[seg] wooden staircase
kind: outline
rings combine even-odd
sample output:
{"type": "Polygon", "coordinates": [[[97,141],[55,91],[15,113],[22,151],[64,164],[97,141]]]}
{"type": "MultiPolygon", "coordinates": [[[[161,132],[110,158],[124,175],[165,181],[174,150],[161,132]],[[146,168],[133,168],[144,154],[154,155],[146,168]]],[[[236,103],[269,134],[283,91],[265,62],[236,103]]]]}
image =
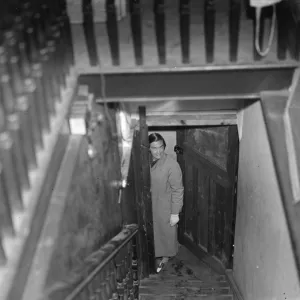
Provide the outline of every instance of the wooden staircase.
{"type": "Polygon", "coordinates": [[[141,300],[153,300],[186,299],[190,300],[194,299],[217,300],[229,300],[233,299],[233,294],[231,290],[229,282],[224,274],[217,274],[210,268],[199,260],[188,250],[181,245],[179,253],[175,258],[171,259],[165,269],[159,274],[151,275],[147,278],[141,281],[139,291],[141,300]]]}

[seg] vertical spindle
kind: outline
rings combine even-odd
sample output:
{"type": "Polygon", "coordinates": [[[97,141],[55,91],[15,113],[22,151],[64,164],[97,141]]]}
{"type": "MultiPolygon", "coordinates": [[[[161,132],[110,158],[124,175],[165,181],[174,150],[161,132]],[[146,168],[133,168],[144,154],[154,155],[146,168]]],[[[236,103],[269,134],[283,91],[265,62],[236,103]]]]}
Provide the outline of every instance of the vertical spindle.
{"type": "Polygon", "coordinates": [[[42,68],[41,64],[37,63],[32,66],[33,71],[32,75],[35,80],[36,89],[35,90],[35,95],[37,102],[37,107],[38,113],[40,116],[42,127],[46,132],[50,132],[50,112],[48,111],[47,98],[47,92],[45,89],[43,79],[42,68]]]}
{"type": "Polygon", "coordinates": [[[47,42],[49,59],[49,66],[48,66],[52,75],[52,81],[51,85],[52,85],[53,94],[55,98],[58,102],[61,102],[61,94],[59,82],[59,71],[57,65],[57,63],[55,59],[56,55],[56,45],[55,40],[51,39],[50,38],[47,42]]]}
{"type": "Polygon", "coordinates": [[[229,58],[231,62],[236,62],[238,58],[238,50],[239,34],[240,26],[241,6],[241,1],[239,0],[230,0],[229,7],[229,58]]]}
{"type": "Polygon", "coordinates": [[[120,59],[119,40],[118,27],[117,20],[117,16],[115,4],[115,0],[106,0],[106,17],[107,15],[106,21],[106,25],[108,36],[111,53],[112,61],[114,66],[120,65],[120,59]]]}
{"type": "Polygon", "coordinates": [[[205,40],[206,60],[207,63],[212,63],[214,60],[214,52],[215,32],[215,0],[205,0],[204,3],[204,24],[205,40]]]}
{"type": "Polygon", "coordinates": [[[7,130],[0,133],[0,161],[2,162],[3,170],[4,185],[6,186],[9,200],[12,209],[20,212],[23,208],[21,189],[21,183],[18,176],[17,171],[16,161],[13,155],[13,141],[7,130]]]}
{"type": "Polygon", "coordinates": [[[154,5],[153,9],[154,13],[155,27],[156,40],[158,56],[159,60],[159,64],[165,64],[166,62],[166,45],[165,30],[166,32],[165,25],[165,15],[164,4],[164,0],[154,0],[154,5]]]}
{"type": "Polygon", "coordinates": [[[288,42],[288,30],[289,32],[288,25],[288,16],[287,12],[286,3],[281,2],[276,5],[277,26],[277,58],[280,60],[285,60],[286,58],[288,42]]]}
{"type": "Polygon", "coordinates": [[[143,47],[142,42],[143,44],[142,33],[141,10],[141,5],[140,0],[129,0],[130,15],[131,25],[131,29],[133,40],[134,48],[135,60],[137,65],[142,65],[143,63],[143,47]]]}
{"type": "Polygon", "coordinates": [[[29,165],[36,167],[36,160],[35,145],[42,146],[42,136],[37,119],[36,111],[34,106],[30,102],[29,104],[29,99],[25,92],[24,87],[24,82],[21,78],[19,67],[19,58],[16,52],[12,51],[17,47],[15,45],[16,43],[13,32],[9,31],[6,36],[10,56],[9,58],[12,80],[11,80],[14,93],[13,93],[16,98],[16,108],[20,113],[20,117],[22,126],[22,130],[24,130],[24,133],[28,139],[28,146],[30,146],[30,153],[31,155],[27,157],[29,165]]]}
{"type": "MultiPolygon", "coordinates": [[[[12,210],[10,202],[10,198],[8,192],[5,182],[5,171],[2,163],[0,161],[0,221],[1,219],[0,225],[1,233],[3,233],[7,234],[11,236],[14,235],[14,229],[12,217],[12,210]]],[[[5,256],[2,256],[2,260],[6,261],[5,260],[5,256]]],[[[1,137],[2,133],[0,133],[1,137]]],[[[3,129],[2,132],[4,132],[3,129]]],[[[3,114],[3,109],[2,112],[3,114]]],[[[1,262],[1,257],[0,260],[1,262]]]]}
{"type": "Polygon", "coordinates": [[[83,24],[84,36],[85,36],[88,53],[90,64],[91,66],[95,66],[99,64],[97,49],[96,41],[95,38],[95,34],[93,18],[93,7],[91,1],[92,0],[83,0],[83,24]]]}
{"type": "Polygon", "coordinates": [[[180,32],[181,42],[182,62],[183,64],[189,63],[190,59],[190,0],[180,0],[179,8],[180,22],[180,32]]]}

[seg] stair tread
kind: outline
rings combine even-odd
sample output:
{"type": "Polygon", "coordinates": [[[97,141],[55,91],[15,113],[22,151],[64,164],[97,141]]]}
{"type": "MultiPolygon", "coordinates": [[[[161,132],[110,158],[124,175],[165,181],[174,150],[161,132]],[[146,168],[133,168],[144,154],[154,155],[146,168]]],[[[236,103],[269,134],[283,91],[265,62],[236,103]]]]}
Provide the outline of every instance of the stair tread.
{"type": "Polygon", "coordinates": [[[152,295],[141,295],[140,298],[140,300],[182,300],[180,299],[188,300],[233,300],[233,296],[231,295],[208,295],[188,296],[174,296],[164,295],[160,296],[152,295]]]}
{"type": "Polygon", "coordinates": [[[194,288],[201,287],[217,287],[222,288],[229,287],[229,284],[226,282],[209,281],[195,280],[179,280],[175,281],[166,279],[168,280],[161,281],[147,280],[141,282],[140,287],[153,287],[166,286],[179,287],[177,288],[184,287],[196,287],[194,288]]]}

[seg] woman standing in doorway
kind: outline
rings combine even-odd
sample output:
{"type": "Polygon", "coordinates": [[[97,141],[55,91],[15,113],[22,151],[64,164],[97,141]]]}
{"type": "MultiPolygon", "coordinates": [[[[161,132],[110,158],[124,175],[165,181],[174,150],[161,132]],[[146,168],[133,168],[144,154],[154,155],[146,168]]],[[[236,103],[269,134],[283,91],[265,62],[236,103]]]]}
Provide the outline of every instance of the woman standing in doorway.
{"type": "Polygon", "coordinates": [[[149,135],[149,141],[151,156],[151,189],[152,199],[153,217],[154,237],[155,255],[157,258],[161,258],[157,268],[157,272],[161,271],[170,258],[176,255],[178,251],[177,230],[177,224],[179,220],[179,214],[183,205],[183,194],[184,190],[182,180],[182,173],[179,164],[165,153],[166,144],[164,138],[158,133],[153,133],[149,135]]]}

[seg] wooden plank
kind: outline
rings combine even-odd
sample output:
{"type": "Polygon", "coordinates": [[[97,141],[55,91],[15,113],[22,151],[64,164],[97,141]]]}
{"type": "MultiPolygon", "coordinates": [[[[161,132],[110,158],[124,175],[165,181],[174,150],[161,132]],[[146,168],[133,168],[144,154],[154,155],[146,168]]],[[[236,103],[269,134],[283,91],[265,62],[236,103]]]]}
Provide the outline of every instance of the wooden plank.
{"type": "Polygon", "coordinates": [[[180,36],[179,25],[179,13],[178,15],[179,0],[165,0],[165,7],[166,29],[166,41],[167,63],[168,65],[173,66],[181,65],[182,60],[181,57],[180,36]]]}
{"type": "MultiPolygon", "coordinates": [[[[156,39],[155,28],[155,23],[154,25],[155,17],[153,11],[153,1],[141,1],[142,21],[141,19],[142,24],[143,44],[143,54],[144,58],[143,65],[145,67],[154,66],[158,66],[159,57],[157,51],[156,39]]],[[[163,32],[164,28],[160,28],[159,31],[162,33],[158,35],[160,37],[163,32]]]]}
{"type": "Polygon", "coordinates": [[[288,35],[286,34],[288,30],[288,24],[287,19],[289,18],[287,13],[288,11],[285,3],[281,2],[276,5],[277,23],[277,59],[282,60],[286,59],[287,54],[288,40],[288,35]]]}
{"type": "Polygon", "coordinates": [[[208,224],[208,253],[213,256],[216,252],[216,245],[215,228],[216,208],[216,184],[214,180],[210,179],[210,182],[209,187],[210,193],[208,207],[208,219],[209,217],[208,224]]]}
{"type": "Polygon", "coordinates": [[[182,63],[187,64],[190,62],[190,0],[180,0],[179,8],[180,18],[180,31],[181,45],[182,59],[182,63]]]}
{"type": "MultiPolygon", "coordinates": [[[[97,50],[99,58],[99,64],[101,68],[101,69],[110,67],[113,65],[111,52],[110,50],[108,32],[107,33],[106,23],[94,23],[95,33],[95,35],[97,50]]],[[[98,69],[98,74],[99,72],[99,66],[98,69]]]]}
{"type": "Polygon", "coordinates": [[[106,12],[107,16],[106,21],[106,27],[108,35],[109,42],[113,65],[116,66],[120,65],[120,59],[119,38],[118,27],[117,18],[117,14],[116,9],[115,0],[105,0],[106,2],[106,12]]]}
{"type": "Polygon", "coordinates": [[[199,234],[200,224],[198,215],[199,215],[198,195],[198,166],[196,166],[194,165],[192,169],[192,185],[193,189],[192,196],[193,197],[188,200],[191,201],[192,199],[192,203],[193,211],[197,213],[195,214],[193,214],[192,222],[193,222],[192,234],[194,242],[198,245],[199,243],[199,234]]]}
{"type": "Polygon", "coordinates": [[[97,66],[99,63],[97,49],[95,35],[95,29],[93,19],[93,15],[92,6],[91,6],[89,7],[88,7],[86,12],[84,12],[83,26],[83,30],[85,38],[87,50],[89,61],[89,65],[93,66],[97,66]]]}
{"type": "MultiPolygon", "coordinates": [[[[181,213],[179,215],[180,220],[178,224],[178,240],[182,245],[183,243],[183,237],[185,230],[185,210],[186,196],[186,192],[184,192],[183,205],[181,213]]],[[[183,153],[179,153],[181,154],[177,154],[177,160],[180,166],[182,173],[182,180],[185,187],[186,177],[186,168],[185,161],[183,153]]],[[[183,147],[185,136],[185,131],[181,129],[180,130],[176,130],[176,138],[177,144],[180,148],[184,148],[183,147]]]]}
{"type": "Polygon", "coordinates": [[[205,38],[203,24],[204,14],[203,1],[191,0],[191,5],[190,9],[191,13],[190,22],[190,61],[191,65],[205,65],[205,38]]]}
{"type": "Polygon", "coordinates": [[[224,239],[224,252],[227,259],[225,266],[227,268],[232,268],[233,258],[232,259],[233,251],[235,224],[236,211],[237,189],[238,164],[239,152],[239,139],[237,126],[230,126],[228,133],[228,149],[227,170],[231,183],[231,187],[225,192],[226,205],[224,209],[225,213],[225,221],[224,228],[225,226],[224,239]]]}
{"type": "Polygon", "coordinates": [[[207,63],[212,63],[214,60],[214,55],[215,47],[214,49],[215,41],[215,12],[216,14],[215,7],[215,0],[205,0],[204,4],[204,8],[205,12],[204,13],[204,24],[205,40],[206,60],[207,63]]]}
{"type": "Polygon", "coordinates": [[[141,0],[129,0],[130,15],[131,21],[131,31],[133,39],[135,57],[135,61],[136,65],[143,65],[143,40],[142,29],[141,8],[141,0]]]}
{"type": "Polygon", "coordinates": [[[205,174],[201,168],[198,168],[199,173],[198,176],[198,198],[199,214],[200,212],[199,218],[200,222],[199,237],[199,243],[203,250],[207,251],[208,243],[208,212],[209,190],[209,176],[205,175],[205,174]]]}
{"type": "Polygon", "coordinates": [[[147,238],[148,250],[147,257],[148,255],[149,273],[147,274],[147,278],[150,273],[155,273],[155,262],[154,239],[153,225],[152,208],[151,190],[150,175],[149,152],[148,132],[148,128],[146,122],[146,112],[145,107],[140,107],[139,110],[140,119],[139,123],[140,127],[140,144],[141,166],[141,180],[142,192],[141,194],[143,206],[143,217],[145,221],[145,229],[147,238]]]}
{"type": "Polygon", "coordinates": [[[72,38],[73,44],[74,53],[74,57],[76,68],[77,69],[79,73],[84,70],[87,68],[85,67],[90,65],[87,47],[85,40],[85,37],[83,28],[82,24],[72,24],[71,27],[72,38]]]}
{"type": "Polygon", "coordinates": [[[229,60],[232,62],[236,62],[238,59],[239,33],[240,28],[241,8],[241,1],[237,0],[230,0],[229,19],[229,60]]]}
{"type": "Polygon", "coordinates": [[[237,124],[237,117],[235,112],[230,113],[222,112],[210,113],[200,112],[196,114],[188,113],[177,114],[169,112],[171,113],[165,113],[161,115],[157,114],[157,115],[152,114],[147,116],[147,122],[148,126],[203,126],[224,125],[230,125],[237,124]]]}
{"type": "Polygon", "coordinates": [[[165,16],[165,6],[164,4],[165,0],[154,0],[154,9],[155,29],[156,39],[157,51],[159,60],[159,64],[166,64],[166,37],[165,16]]]}

